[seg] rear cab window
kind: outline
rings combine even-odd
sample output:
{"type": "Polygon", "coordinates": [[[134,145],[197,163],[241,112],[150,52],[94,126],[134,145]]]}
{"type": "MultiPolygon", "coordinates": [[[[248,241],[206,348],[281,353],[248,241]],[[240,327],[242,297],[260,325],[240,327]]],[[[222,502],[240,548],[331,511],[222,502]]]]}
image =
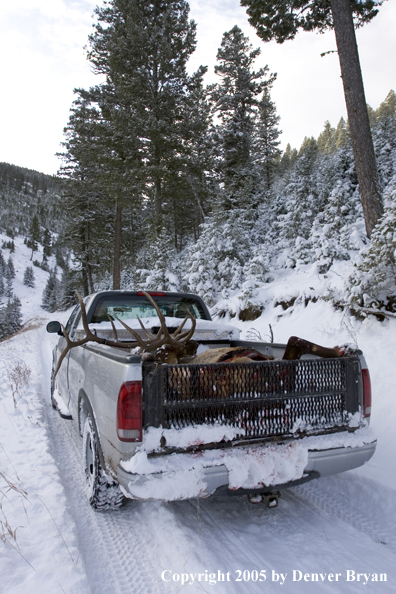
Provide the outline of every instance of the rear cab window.
{"type": "MultiPolygon", "coordinates": [[[[136,295],[114,294],[112,295],[104,295],[99,298],[91,317],[90,323],[97,324],[103,322],[108,322],[110,317],[112,319],[129,320],[138,318],[157,318],[157,313],[152,305],[145,296],[136,295]]],[[[165,317],[184,318],[188,313],[192,314],[198,319],[210,319],[200,301],[193,296],[181,295],[163,295],[152,295],[152,297],[165,317]]]]}

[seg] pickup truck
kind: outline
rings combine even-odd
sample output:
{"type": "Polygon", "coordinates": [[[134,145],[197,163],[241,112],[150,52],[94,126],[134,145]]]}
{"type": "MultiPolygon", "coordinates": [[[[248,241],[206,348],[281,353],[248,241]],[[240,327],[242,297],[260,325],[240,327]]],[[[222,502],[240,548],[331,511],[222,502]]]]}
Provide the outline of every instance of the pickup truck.
{"type": "MultiPolygon", "coordinates": [[[[65,327],[58,322],[50,322],[46,330],[60,334],[53,356],[52,404],[64,418],[72,419],[83,438],[83,456],[87,496],[92,507],[102,510],[120,506],[124,498],[167,501],[209,496],[217,491],[230,494],[246,493],[254,501],[263,498],[269,506],[276,506],[280,488],[291,487],[316,478],[355,468],[367,462],[375,451],[376,439],[369,425],[371,406],[370,378],[362,351],[347,348],[342,356],[323,358],[311,352],[293,360],[283,360],[286,345],[254,341],[242,341],[237,327],[212,320],[209,311],[199,296],[185,293],[150,292],[148,302],[146,293],[133,291],[102,291],[84,298],[74,309],[65,327]],[[159,345],[157,338],[164,331],[193,340],[199,356],[174,363],[142,352],[141,344],[159,345]],[[203,355],[213,349],[239,350],[258,352],[256,360],[242,358],[226,362],[206,363],[203,355]],[[131,332],[140,341],[131,343],[131,332]],[[185,330],[178,328],[182,317],[185,330]]],[[[159,355],[167,345],[158,348],[159,355]]]]}

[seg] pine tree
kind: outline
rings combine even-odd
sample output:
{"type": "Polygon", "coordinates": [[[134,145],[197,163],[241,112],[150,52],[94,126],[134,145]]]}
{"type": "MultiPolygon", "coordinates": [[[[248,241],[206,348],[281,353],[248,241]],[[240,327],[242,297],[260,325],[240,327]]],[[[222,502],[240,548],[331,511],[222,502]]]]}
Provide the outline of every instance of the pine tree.
{"type": "Polygon", "coordinates": [[[158,0],[111,0],[106,7],[96,9],[97,22],[94,33],[90,38],[91,49],[88,55],[96,71],[106,75],[108,84],[112,84],[122,114],[127,114],[128,118],[124,120],[122,134],[129,138],[138,138],[137,154],[144,165],[135,175],[143,187],[150,206],[154,233],[157,237],[164,224],[163,218],[172,197],[179,194],[174,192],[180,172],[186,159],[186,140],[189,136],[189,96],[195,86],[200,84],[205,70],[201,68],[194,76],[188,76],[186,69],[187,61],[195,49],[195,23],[188,20],[189,7],[186,1],[158,0]]]}
{"type": "Polygon", "coordinates": [[[331,125],[329,121],[326,121],[325,124],[324,129],[318,138],[317,142],[319,151],[323,152],[329,155],[335,152],[336,148],[336,131],[331,125]]]}
{"type": "Polygon", "coordinates": [[[346,287],[346,301],[353,310],[360,311],[363,307],[363,314],[365,309],[379,309],[383,307],[389,311],[396,312],[396,176],[394,176],[384,192],[385,204],[384,214],[373,232],[370,245],[361,252],[360,260],[355,266],[355,270],[349,278],[346,287]]]}
{"type": "Polygon", "coordinates": [[[21,303],[18,297],[13,298],[8,300],[6,306],[0,308],[0,340],[5,337],[10,335],[19,330],[22,324],[21,303]]]}
{"type": "Polygon", "coordinates": [[[37,215],[34,215],[30,226],[29,233],[29,245],[32,250],[30,261],[33,257],[33,253],[38,250],[39,244],[41,240],[41,236],[39,223],[37,215]]]}
{"type": "Polygon", "coordinates": [[[221,121],[221,125],[217,129],[217,135],[221,160],[219,166],[221,183],[224,187],[220,208],[227,211],[233,208],[256,208],[261,201],[261,195],[257,189],[259,185],[259,175],[252,155],[254,131],[258,108],[259,96],[265,88],[270,88],[277,75],[272,74],[268,76],[268,65],[254,72],[253,65],[261,50],[254,49],[239,27],[235,27],[224,34],[217,56],[218,63],[215,67],[215,71],[221,78],[221,82],[213,86],[211,92],[215,112],[221,121]]]}
{"type": "Polygon", "coordinates": [[[65,181],[63,189],[64,206],[67,218],[62,242],[72,250],[75,267],[81,276],[82,293],[86,295],[94,292],[94,271],[97,270],[100,275],[109,270],[113,259],[112,254],[113,214],[108,204],[108,198],[104,192],[99,173],[102,166],[100,156],[101,152],[97,145],[102,143],[98,133],[100,116],[97,108],[91,105],[90,94],[79,90],[72,107],[68,125],[65,129],[66,139],[64,143],[65,151],[62,155],[64,162],[60,172],[65,181]]]}
{"type": "Polygon", "coordinates": [[[377,161],[379,174],[382,188],[385,188],[396,171],[396,162],[395,158],[396,144],[396,95],[394,91],[390,91],[385,100],[380,105],[378,109],[373,112],[373,122],[372,126],[373,138],[377,161]]]}
{"type": "Polygon", "coordinates": [[[281,132],[278,127],[280,118],[276,113],[276,107],[270,96],[270,85],[267,85],[258,106],[258,120],[255,135],[256,136],[254,150],[257,163],[265,185],[265,189],[269,190],[272,184],[274,175],[281,155],[279,147],[280,143],[279,139],[281,132]]]}
{"type": "Polygon", "coordinates": [[[56,272],[56,268],[49,272],[49,275],[43,294],[41,307],[46,310],[52,313],[59,309],[60,288],[59,283],[56,272]]]}
{"type": "Polygon", "coordinates": [[[57,299],[57,306],[59,310],[64,311],[68,309],[77,303],[76,290],[82,291],[78,286],[77,275],[73,273],[66,268],[62,269],[62,276],[59,285],[59,293],[57,299]]]}
{"type": "Polygon", "coordinates": [[[13,280],[15,277],[15,270],[13,262],[11,256],[10,256],[7,262],[5,274],[6,281],[6,285],[5,296],[9,299],[11,299],[13,295],[12,286],[13,280]]]}
{"type": "Polygon", "coordinates": [[[0,248],[0,278],[5,275],[6,265],[2,250],[0,248]]]}
{"type": "Polygon", "coordinates": [[[24,285],[31,288],[34,288],[35,284],[35,279],[34,275],[33,268],[28,266],[25,271],[24,273],[23,282],[24,285]]]}
{"type": "Polygon", "coordinates": [[[318,155],[318,146],[315,138],[305,138],[289,176],[287,185],[281,190],[282,194],[277,206],[278,210],[275,228],[281,237],[288,239],[293,247],[298,238],[300,256],[303,257],[305,242],[309,237],[313,220],[323,205],[318,200],[318,193],[315,181],[316,170],[315,166],[318,155]]]}
{"type": "Polygon", "coordinates": [[[48,258],[51,256],[52,252],[51,248],[52,240],[51,234],[47,228],[46,227],[43,236],[43,264],[48,262],[48,258]]]}
{"type": "Polygon", "coordinates": [[[178,273],[178,260],[176,250],[174,246],[173,241],[165,229],[163,229],[158,238],[154,240],[149,250],[146,254],[147,269],[138,271],[138,286],[148,290],[177,291],[181,289],[181,282],[178,273]]]}

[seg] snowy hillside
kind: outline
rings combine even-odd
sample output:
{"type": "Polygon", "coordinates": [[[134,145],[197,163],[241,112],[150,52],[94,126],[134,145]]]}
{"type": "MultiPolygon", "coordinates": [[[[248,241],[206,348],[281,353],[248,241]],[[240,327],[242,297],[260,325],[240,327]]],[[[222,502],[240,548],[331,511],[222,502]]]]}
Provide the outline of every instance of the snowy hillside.
{"type": "MultiPolygon", "coordinates": [[[[281,590],[287,594],[338,592],[393,593],[396,588],[396,466],[393,459],[396,448],[396,368],[393,361],[396,348],[396,319],[392,317],[382,322],[373,317],[359,321],[321,299],[329,289],[343,292],[343,281],[351,272],[351,262],[341,261],[325,275],[319,273],[314,263],[283,271],[259,289],[260,303],[266,304],[260,317],[247,323],[229,314],[239,310],[238,294],[214,307],[220,321],[237,325],[246,337],[259,337],[284,343],[293,334],[326,346],[355,342],[363,350],[371,373],[373,400],[371,424],[379,439],[376,454],[365,467],[283,491],[278,508],[269,510],[263,504],[251,505],[245,496],[216,496],[209,499],[168,503],[139,503],[130,501],[118,511],[97,513],[86,502],[81,461],[81,440],[69,421],[62,420],[50,405],[51,350],[56,338],[44,331],[48,319],[66,320],[69,312],[49,314],[39,306],[49,273],[34,266],[35,288],[23,285],[23,274],[30,261],[31,252],[17,236],[13,258],[16,275],[12,289],[22,302],[23,329],[0,344],[0,570],[2,591],[8,594],[36,593],[97,594],[202,592],[256,594],[281,590]]],[[[9,250],[3,249],[4,260],[8,261],[9,250]]]]}

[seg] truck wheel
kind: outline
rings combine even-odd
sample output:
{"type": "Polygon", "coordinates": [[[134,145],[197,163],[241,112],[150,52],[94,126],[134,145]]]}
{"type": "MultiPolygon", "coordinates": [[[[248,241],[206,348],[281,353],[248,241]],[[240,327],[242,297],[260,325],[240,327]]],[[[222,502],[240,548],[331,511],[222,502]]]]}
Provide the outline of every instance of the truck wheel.
{"type": "Polygon", "coordinates": [[[90,504],[94,509],[101,510],[115,509],[122,505],[124,497],[118,484],[110,477],[103,470],[100,462],[98,450],[98,441],[95,429],[91,417],[87,416],[84,426],[83,437],[83,463],[86,482],[86,494],[90,504]]]}

